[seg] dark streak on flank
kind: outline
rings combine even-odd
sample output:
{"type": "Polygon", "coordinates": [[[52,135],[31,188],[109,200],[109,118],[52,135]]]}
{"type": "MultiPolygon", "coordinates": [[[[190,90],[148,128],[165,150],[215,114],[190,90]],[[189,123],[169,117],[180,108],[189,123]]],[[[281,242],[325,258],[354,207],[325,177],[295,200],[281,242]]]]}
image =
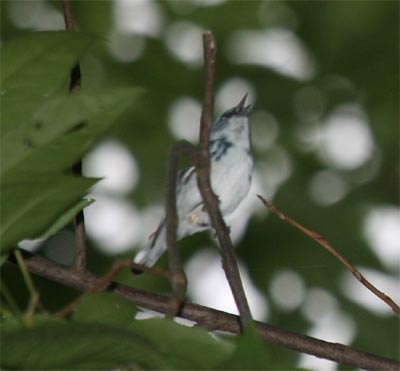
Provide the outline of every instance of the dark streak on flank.
{"type": "Polygon", "coordinates": [[[220,139],[212,141],[210,141],[210,156],[212,160],[219,161],[233,145],[232,143],[227,140],[223,138],[220,139]]]}
{"type": "Polygon", "coordinates": [[[193,167],[191,167],[180,171],[178,174],[178,178],[179,182],[184,183],[182,184],[187,184],[190,179],[195,173],[195,168],[193,167]]]}

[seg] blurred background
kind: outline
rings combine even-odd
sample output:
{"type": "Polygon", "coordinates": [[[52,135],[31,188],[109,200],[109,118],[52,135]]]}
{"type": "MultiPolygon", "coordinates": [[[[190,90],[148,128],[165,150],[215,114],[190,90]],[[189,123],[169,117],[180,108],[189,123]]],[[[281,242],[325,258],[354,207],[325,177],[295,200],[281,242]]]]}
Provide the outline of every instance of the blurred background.
{"type": "MultiPolygon", "coordinates": [[[[97,201],[84,211],[90,240],[89,269],[100,274],[108,270],[117,257],[134,256],[156,227],[163,212],[165,170],[168,147],[176,140],[184,139],[197,143],[203,89],[202,32],[211,29],[217,41],[215,115],[232,106],[247,92],[253,108],[250,118],[255,165],[252,188],[246,200],[229,221],[245,287],[254,316],[271,324],[334,342],[339,342],[392,358],[398,358],[399,340],[398,320],[391,310],[356,281],[342,265],[321,247],[266,210],[255,195],[260,193],[288,215],[324,236],[373,283],[396,301],[400,302],[399,120],[399,3],[394,1],[336,1],[324,2],[188,0],[184,1],[117,0],[113,1],[71,1],[78,30],[98,35],[98,39],[81,59],[82,89],[97,90],[123,86],[142,87],[143,95],[101,142],[83,160],[85,176],[104,177],[90,193],[97,201]]],[[[189,281],[188,296],[191,301],[227,311],[237,312],[221,267],[216,243],[207,232],[183,239],[180,244],[189,281]]],[[[61,1],[2,1],[2,42],[26,32],[64,29],[61,1]]],[[[64,264],[73,261],[74,228],[68,227],[46,242],[23,241],[20,245],[64,264]]],[[[56,310],[73,298],[77,293],[41,279],[36,279],[45,308],[56,310]]],[[[298,365],[319,370],[335,370],[336,364],[273,347],[272,357],[277,360],[284,358],[298,365]]],[[[155,291],[169,292],[169,282],[147,275],[137,278],[126,272],[120,272],[118,281],[155,291]]],[[[27,295],[17,268],[6,266],[3,271],[20,304],[26,305],[27,295]]],[[[157,265],[166,268],[167,262],[164,256],[157,265]]]]}

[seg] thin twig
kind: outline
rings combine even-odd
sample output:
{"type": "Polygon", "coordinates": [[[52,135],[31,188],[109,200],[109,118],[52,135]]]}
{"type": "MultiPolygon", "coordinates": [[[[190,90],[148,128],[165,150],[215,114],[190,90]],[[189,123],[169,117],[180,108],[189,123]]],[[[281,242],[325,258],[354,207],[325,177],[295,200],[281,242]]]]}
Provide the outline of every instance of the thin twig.
{"type": "Polygon", "coordinates": [[[305,227],[288,216],[279,210],[273,205],[260,195],[257,195],[264,205],[281,219],[287,222],[293,226],[312,239],[331,253],[335,257],[352,273],[355,278],[369,290],[383,301],[398,315],[400,315],[400,309],[398,305],[388,296],[378,289],[371,283],[343,256],[330,244],[326,238],[315,232],[305,227]]]}
{"type": "Polygon", "coordinates": [[[200,125],[199,141],[201,149],[204,153],[204,157],[209,159],[209,130],[211,123],[213,113],[214,99],[215,74],[216,54],[216,44],[212,33],[210,31],[203,33],[204,66],[205,70],[205,87],[200,125]]]}
{"type": "Polygon", "coordinates": [[[177,235],[178,221],[176,201],[176,192],[179,158],[185,155],[191,158],[195,153],[195,147],[186,142],[178,142],[171,146],[168,156],[168,166],[166,192],[166,235],[169,257],[169,267],[171,274],[172,296],[171,295],[170,309],[167,314],[167,318],[172,318],[178,314],[186,292],[187,280],[182,266],[177,241],[177,235]]]}
{"type": "MultiPolygon", "coordinates": [[[[257,327],[262,337],[266,342],[284,347],[298,352],[305,353],[330,360],[338,363],[369,370],[398,371],[400,364],[393,360],[369,353],[360,351],[341,344],[331,343],[262,323],[256,322],[257,327]]],[[[53,262],[43,257],[37,256],[27,252],[23,252],[25,257],[26,264],[30,272],[50,280],[83,292],[94,286],[99,278],[87,271],[81,272],[72,271],[68,268],[53,262]]],[[[217,330],[237,334],[241,331],[239,317],[234,315],[199,305],[184,302],[179,316],[196,322],[201,326],[210,330],[217,330]]],[[[109,289],[117,293],[141,307],[163,313],[167,312],[170,307],[170,297],[149,292],[136,288],[117,283],[110,283],[109,289]]],[[[11,257],[8,261],[14,262],[11,257]]]]}
{"type": "Polygon", "coordinates": [[[81,301],[83,297],[101,290],[107,287],[115,276],[118,274],[121,269],[127,267],[131,267],[131,259],[125,259],[123,260],[119,260],[114,263],[112,268],[104,275],[99,278],[95,283],[95,284],[88,288],[82,296],[75,300],[70,303],[61,310],[56,313],[56,315],[63,318],[68,316],[69,314],[73,312],[77,304],[81,301]]]}
{"type": "MultiPolygon", "coordinates": [[[[87,257],[87,248],[84,216],[83,209],[77,213],[74,219],[76,239],[76,249],[74,263],[74,269],[81,271],[85,269],[87,257]]],[[[77,62],[71,71],[70,78],[70,83],[69,90],[71,94],[79,94],[81,87],[81,76],[79,63],[77,62]]],[[[70,0],[63,0],[63,11],[66,31],[71,32],[74,30],[74,20],[70,0]]],[[[73,172],[77,175],[82,175],[82,164],[79,160],[73,167],[73,172]]]]}
{"type": "Polygon", "coordinates": [[[14,255],[17,263],[21,271],[24,280],[30,295],[30,299],[29,302],[28,307],[23,317],[23,320],[26,326],[30,327],[32,324],[32,318],[36,310],[40,304],[40,294],[36,289],[31,276],[24,259],[20,249],[14,249],[14,255]]]}
{"type": "Polygon", "coordinates": [[[151,274],[152,275],[165,278],[169,280],[171,280],[171,276],[170,272],[161,268],[155,267],[148,267],[144,265],[135,263],[131,260],[130,259],[131,265],[131,269],[138,272],[147,272],[151,274]]]}
{"type": "Polygon", "coordinates": [[[222,258],[222,264],[233,295],[240,314],[242,330],[251,322],[252,318],[250,310],[241,279],[239,270],[229,232],[221,213],[218,203],[218,199],[212,190],[210,178],[209,135],[209,131],[213,109],[214,91],[215,58],[216,52],[215,42],[211,32],[205,32],[203,35],[203,40],[205,71],[205,91],[201,117],[200,132],[200,148],[196,166],[198,186],[201,194],[212,225],[216,233],[220,245],[222,258]]]}
{"type": "Polygon", "coordinates": [[[63,8],[64,20],[66,31],[73,31],[74,27],[74,18],[72,12],[71,6],[70,4],[70,0],[63,0],[63,8]]]}
{"type": "Polygon", "coordinates": [[[25,283],[29,292],[30,296],[33,297],[37,295],[37,291],[34,285],[31,275],[30,275],[25,263],[21,250],[17,249],[13,250],[15,257],[15,258],[20,269],[25,283]]]}
{"type": "Polygon", "coordinates": [[[30,299],[24,318],[25,322],[28,327],[31,327],[33,323],[33,317],[36,311],[36,310],[40,305],[40,296],[39,292],[36,292],[30,299]]]}
{"type": "Polygon", "coordinates": [[[56,315],[63,318],[67,316],[74,311],[78,303],[82,300],[84,296],[100,291],[109,286],[114,277],[118,274],[121,269],[126,268],[134,269],[139,271],[144,270],[154,275],[160,276],[171,280],[171,276],[168,272],[158,268],[150,268],[146,267],[136,264],[130,259],[122,259],[115,261],[111,269],[105,274],[99,278],[97,280],[94,285],[88,288],[81,296],[65,306],[64,308],[56,313],[56,315]]]}

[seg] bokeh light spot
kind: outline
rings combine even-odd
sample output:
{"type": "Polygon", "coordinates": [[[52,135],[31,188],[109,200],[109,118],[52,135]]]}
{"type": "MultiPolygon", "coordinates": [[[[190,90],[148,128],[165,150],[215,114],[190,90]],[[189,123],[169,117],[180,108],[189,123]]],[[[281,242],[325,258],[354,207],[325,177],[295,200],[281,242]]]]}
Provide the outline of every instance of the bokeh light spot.
{"type": "Polygon", "coordinates": [[[279,29],[269,29],[265,31],[238,31],[232,35],[229,41],[227,50],[230,58],[237,63],[252,64],[261,65],[270,68],[279,73],[300,80],[306,80],[312,78],[315,73],[315,62],[301,40],[290,30],[277,28],[279,29]]]}
{"type": "Polygon", "coordinates": [[[315,322],[324,316],[329,314],[333,312],[338,308],[338,304],[336,298],[330,293],[326,290],[319,288],[309,288],[306,293],[305,299],[302,306],[302,312],[306,319],[311,322],[315,322]]]}
{"type": "Polygon", "coordinates": [[[149,36],[157,36],[162,32],[164,24],[164,19],[161,7],[155,0],[116,0],[113,2],[114,8],[114,20],[117,30],[123,33],[137,33],[149,36]]]}
{"type": "Polygon", "coordinates": [[[305,288],[304,283],[300,275],[293,271],[287,270],[281,270],[275,273],[270,283],[270,288],[271,296],[275,304],[283,310],[288,311],[296,309],[302,302],[304,298],[305,292],[305,288]]]}
{"type": "MultiPolygon", "coordinates": [[[[190,261],[186,264],[185,269],[188,280],[188,292],[195,302],[207,306],[228,312],[236,314],[238,313],[231,291],[222,268],[219,254],[215,251],[211,249],[206,249],[194,255],[190,261]]],[[[244,287],[252,313],[253,317],[258,320],[264,320],[267,318],[268,306],[266,299],[254,285],[251,280],[246,268],[239,262],[240,273],[244,287]]]]}
{"type": "Polygon", "coordinates": [[[64,18],[60,10],[50,5],[47,1],[41,0],[36,0],[34,1],[15,1],[9,2],[9,16],[11,20],[18,28],[25,29],[30,29],[38,31],[59,30],[65,30],[64,18]]]}
{"type": "Polygon", "coordinates": [[[389,205],[391,206],[381,206],[372,208],[367,214],[364,221],[363,232],[364,236],[372,249],[384,265],[390,269],[398,269],[400,265],[400,208],[395,206],[389,205]]]}
{"type": "Polygon", "coordinates": [[[312,177],[308,187],[309,195],[316,203],[324,206],[328,206],[338,202],[344,198],[347,193],[348,188],[347,184],[343,178],[338,174],[333,171],[327,170],[323,170],[318,172],[312,177]]]}
{"type": "Polygon", "coordinates": [[[114,198],[98,195],[95,202],[84,210],[85,215],[86,229],[90,237],[94,239],[100,249],[104,252],[111,254],[123,253],[129,251],[136,244],[142,241],[141,217],[139,212],[127,201],[113,197],[114,198]]]}
{"type": "Polygon", "coordinates": [[[124,194],[132,191],[138,182],[139,176],[139,172],[137,164],[130,151],[121,143],[115,140],[108,140],[101,143],[85,156],[83,160],[83,171],[85,175],[93,177],[105,177],[93,187],[92,192],[114,192],[124,194]]]}
{"type": "Polygon", "coordinates": [[[145,45],[145,41],[142,35],[112,32],[109,37],[109,41],[108,45],[111,54],[118,60],[125,63],[132,62],[140,58],[144,51],[145,45]]]}
{"type": "Polygon", "coordinates": [[[319,149],[320,158],[332,166],[342,169],[349,170],[354,169],[362,165],[369,159],[373,152],[374,146],[373,139],[365,115],[359,106],[353,105],[344,105],[337,108],[326,120],[321,129],[321,145],[319,149]]]}
{"type": "Polygon", "coordinates": [[[182,62],[194,67],[201,67],[203,58],[202,35],[202,29],[192,23],[186,22],[176,22],[169,27],[166,34],[166,45],[173,56],[182,62]]]}
{"type": "Polygon", "coordinates": [[[168,118],[169,128],[176,139],[184,139],[194,143],[198,141],[200,121],[201,111],[201,104],[196,100],[190,97],[180,97],[173,102],[170,108],[168,118]]]}

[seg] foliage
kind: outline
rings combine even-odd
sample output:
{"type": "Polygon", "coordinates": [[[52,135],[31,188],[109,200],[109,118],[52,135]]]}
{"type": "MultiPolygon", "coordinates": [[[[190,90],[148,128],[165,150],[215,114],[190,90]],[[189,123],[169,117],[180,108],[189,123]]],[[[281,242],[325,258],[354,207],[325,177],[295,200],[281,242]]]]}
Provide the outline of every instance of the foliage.
{"type": "MultiPolygon", "coordinates": [[[[23,33],[15,11],[16,4],[26,7],[32,18],[34,2],[2,2],[1,6],[2,27],[1,100],[1,245],[3,255],[21,239],[53,234],[68,222],[70,215],[92,202],[84,197],[96,179],[73,176],[69,169],[101,136],[110,135],[131,150],[140,169],[140,180],[126,200],[139,210],[162,201],[167,148],[175,139],[168,125],[171,107],[179,98],[188,97],[201,101],[203,90],[203,71],[200,63],[187,63],[174,55],[167,43],[175,24],[183,21],[214,32],[218,44],[216,82],[218,98],[226,83],[237,77],[251,84],[255,99],[254,112],[265,111],[278,123],[276,137],[269,146],[254,146],[256,164],[264,195],[287,214],[322,234],[356,266],[369,268],[393,279],[399,271],[384,263],[371,249],[363,231],[368,210],[375,207],[398,205],[399,71],[398,2],[371,2],[228,1],[211,6],[201,6],[194,2],[169,1],[153,2],[163,17],[159,22],[162,32],[149,35],[124,35],[133,49],[142,47],[139,57],[128,64],[112,55],[113,36],[119,32],[112,17],[115,2],[72,1],[80,32],[68,35],[62,32],[40,33],[33,26],[23,33]],[[315,72],[310,79],[297,79],[266,66],[234,62],[230,54],[232,35],[242,29],[255,31],[288,30],[302,42],[313,57],[315,72]],[[349,104],[361,107],[373,140],[374,151],[371,160],[354,169],[341,168],[323,158],[318,144],[306,136],[305,146],[301,136],[309,128],[319,131],[336,108],[349,104]],[[310,190],[313,179],[326,170],[343,182],[345,191],[340,199],[328,204],[319,203],[310,190]],[[78,58],[81,64],[83,87],[79,96],[68,96],[69,72],[78,58]],[[137,105],[138,91],[131,86],[145,89],[145,98],[137,105]],[[277,185],[273,182],[286,167],[291,170],[277,185]]],[[[174,323],[160,320],[140,321],[132,320],[137,308],[112,295],[98,294],[84,299],[70,321],[55,320],[53,316],[35,317],[33,329],[26,329],[13,318],[2,319],[2,368],[77,369],[131,367],[156,368],[267,368],[285,366],[290,369],[298,365],[298,355],[278,347],[268,347],[266,353],[253,335],[236,340],[217,340],[198,328],[184,328],[174,323]]],[[[356,348],[394,358],[398,357],[398,319],[391,314],[375,312],[354,302],[343,284],[344,268],[329,255],[282,221],[261,209],[251,217],[244,236],[237,244],[237,255],[248,270],[252,281],[269,302],[268,322],[291,330],[315,335],[317,321],[326,315],[326,300],[314,304],[319,318],[304,315],[312,304],[310,291],[319,289],[334,309],[348,320],[344,327],[355,331],[347,342],[356,348]],[[304,291],[302,300],[295,307],[284,307],[272,296],[272,282],[284,269],[300,276],[304,291]]],[[[57,284],[35,277],[43,306],[51,311],[61,308],[78,294],[57,284]]],[[[7,263],[2,266],[2,283],[8,287],[20,308],[27,308],[29,301],[20,273],[13,265],[7,263]]],[[[146,275],[136,278],[123,271],[118,281],[156,291],[170,290],[166,281],[146,275]]],[[[89,242],[89,264],[92,271],[102,273],[110,267],[114,258],[100,252],[94,241],[89,242]]],[[[183,259],[186,263],[202,246],[213,244],[207,236],[201,235],[181,241],[183,259]]],[[[268,135],[254,117],[252,129],[255,144],[268,135]]],[[[61,12],[58,2],[44,1],[48,9],[61,12]]],[[[56,248],[51,239],[41,253],[47,254],[56,248]]],[[[7,302],[2,300],[3,317],[9,309],[7,302]]],[[[194,120],[186,125],[197,129],[198,122],[194,120]]],[[[327,182],[325,194],[332,189],[327,182]]]]}
{"type": "Polygon", "coordinates": [[[239,369],[251,367],[251,369],[265,369],[270,366],[265,354],[267,347],[261,341],[254,338],[254,334],[241,338],[239,343],[235,344],[232,340],[222,340],[199,328],[190,328],[164,319],[133,320],[135,310],[133,306],[114,294],[96,294],[85,298],[77,308],[72,322],[45,316],[37,316],[33,318],[33,325],[27,328],[14,318],[2,321],[2,337],[3,349],[2,366],[9,369],[112,369],[122,367],[141,367],[147,369],[226,369],[226,365],[239,369]],[[249,347],[253,356],[249,359],[249,347]],[[253,345],[258,342],[258,348],[253,345]]]}
{"type": "Polygon", "coordinates": [[[96,180],[74,176],[69,170],[95,140],[104,133],[115,120],[133,101],[136,92],[131,89],[123,89],[100,93],[83,93],[78,96],[68,95],[67,90],[70,70],[94,38],[82,34],[46,33],[31,34],[6,44],[3,51],[4,56],[2,66],[2,118],[1,155],[2,159],[1,174],[1,190],[4,201],[1,212],[1,241],[2,251],[6,252],[12,245],[25,238],[34,238],[55,233],[69,222],[73,213],[90,204],[91,200],[81,200],[96,180]]]}

